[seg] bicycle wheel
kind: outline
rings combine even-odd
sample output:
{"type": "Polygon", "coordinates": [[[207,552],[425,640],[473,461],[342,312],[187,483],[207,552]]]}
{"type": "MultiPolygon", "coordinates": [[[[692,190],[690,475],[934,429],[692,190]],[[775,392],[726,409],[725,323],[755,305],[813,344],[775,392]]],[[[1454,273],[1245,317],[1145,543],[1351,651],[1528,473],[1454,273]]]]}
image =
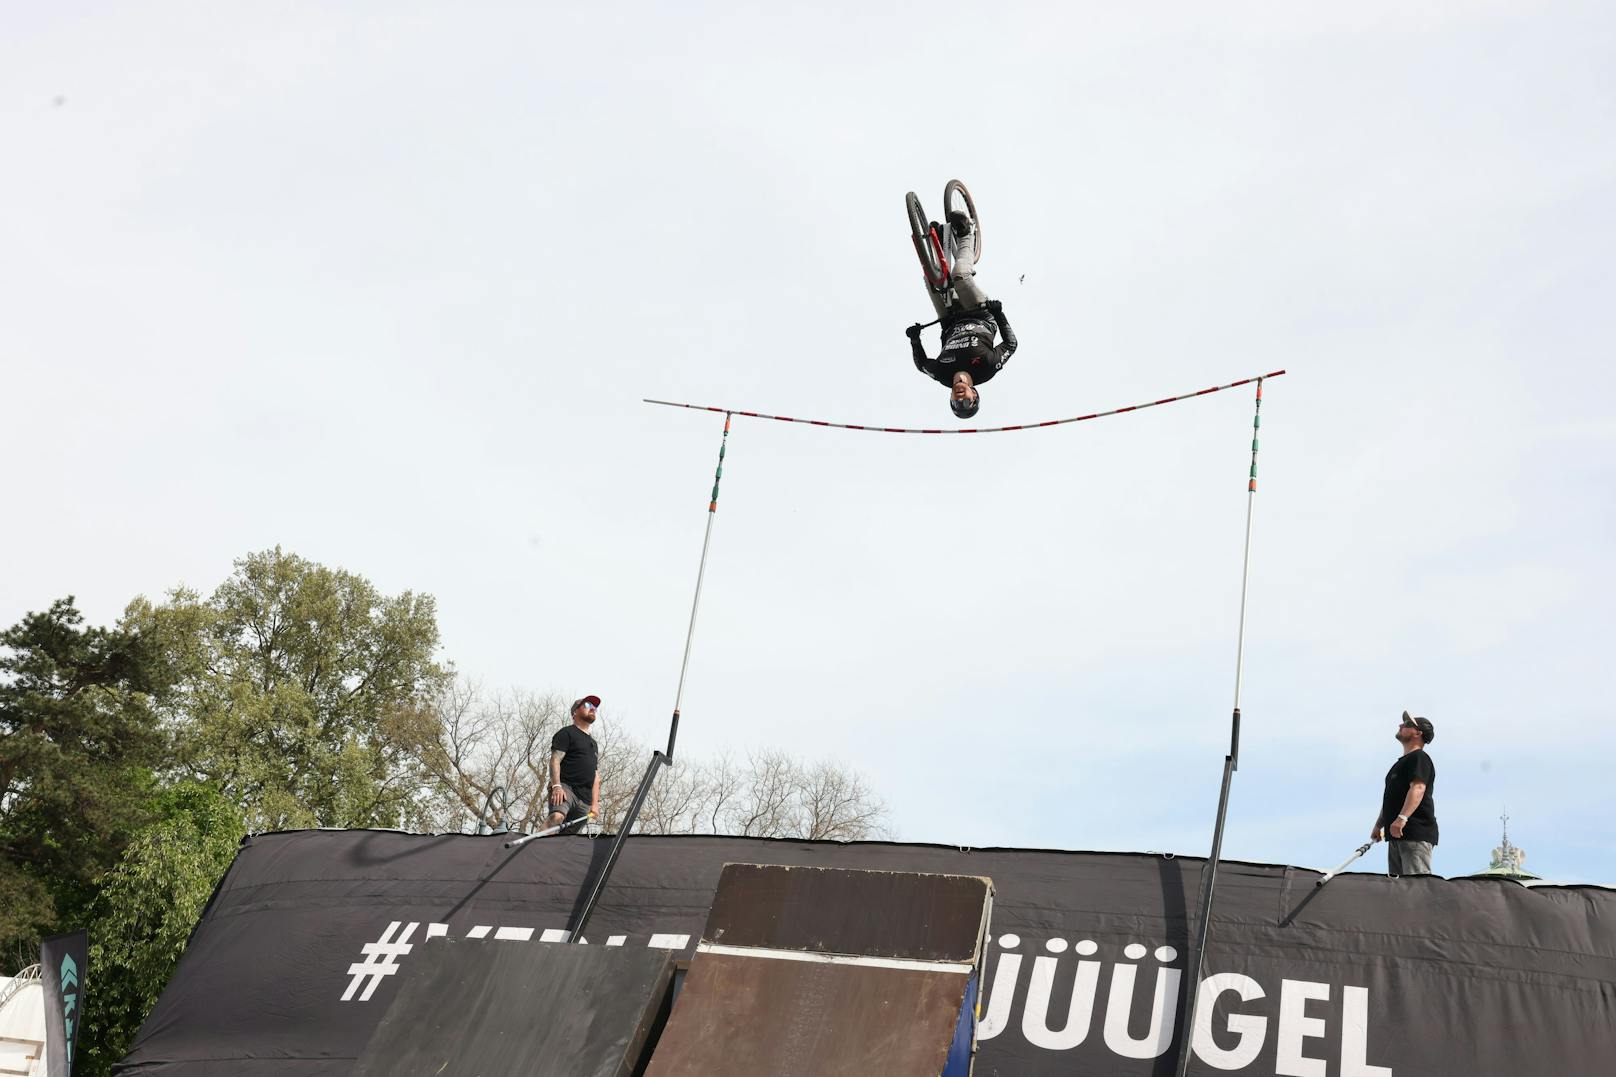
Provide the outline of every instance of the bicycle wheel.
{"type": "Polygon", "coordinates": [[[949,181],[945,187],[944,200],[944,210],[945,218],[957,208],[954,203],[956,194],[963,203],[963,210],[970,218],[974,225],[973,252],[973,264],[980,261],[982,246],[982,228],[973,199],[962,181],[955,179],[949,181]]]}
{"type": "Polygon", "coordinates": [[[916,253],[921,263],[928,286],[939,290],[946,286],[947,274],[947,263],[940,240],[928,221],[917,196],[912,192],[906,193],[906,208],[916,253]]]}

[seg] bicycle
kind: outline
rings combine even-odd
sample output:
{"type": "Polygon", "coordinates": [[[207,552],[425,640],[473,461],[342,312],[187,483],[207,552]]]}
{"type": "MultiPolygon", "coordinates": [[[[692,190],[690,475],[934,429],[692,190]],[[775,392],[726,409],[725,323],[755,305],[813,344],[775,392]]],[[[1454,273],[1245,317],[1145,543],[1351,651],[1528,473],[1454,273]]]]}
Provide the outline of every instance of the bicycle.
{"type": "MultiPolygon", "coordinates": [[[[944,242],[946,227],[933,221],[929,221],[916,194],[910,191],[905,198],[913,245],[921,264],[928,289],[942,301],[933,300],[940,310],[953,304],[952,286],[956,265],[952,258],[951,245],[944,242]]],[[[955,179],[948,181],[944,191],[944,220],[954,212],[963,212],[973,223],[972,266],[980,260],[982,248],[982,228],[974,201],[962,181],[955,179]]]]}

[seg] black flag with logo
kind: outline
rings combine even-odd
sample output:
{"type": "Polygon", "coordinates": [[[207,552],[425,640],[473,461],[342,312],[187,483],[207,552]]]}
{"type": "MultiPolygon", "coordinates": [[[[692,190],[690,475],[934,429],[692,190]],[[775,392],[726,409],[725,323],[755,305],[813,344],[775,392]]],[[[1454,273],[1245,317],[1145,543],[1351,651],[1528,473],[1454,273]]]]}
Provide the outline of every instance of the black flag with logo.
{"type": "Polygon", "coordinates": [[[43,939],[41,946],[41,974],[45,997],[47,1077],[71,1077],[82,1010],[84,979],[88,953],[87,933],[80,931],[43,939]]]}

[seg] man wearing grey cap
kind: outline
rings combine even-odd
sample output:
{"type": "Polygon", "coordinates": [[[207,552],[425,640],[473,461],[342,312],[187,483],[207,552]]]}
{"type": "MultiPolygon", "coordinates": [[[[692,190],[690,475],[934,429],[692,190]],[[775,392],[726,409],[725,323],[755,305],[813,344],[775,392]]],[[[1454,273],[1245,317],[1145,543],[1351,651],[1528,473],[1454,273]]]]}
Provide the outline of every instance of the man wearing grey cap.
{"type": "Polygon", "coordinates": [[[586,817],[599,818],[600,796],[600,778],[598,768],[598,748],[590,730],[596,718],[601,699],[593,694],[575,701],[570,709],[571,723],[557,732],[552,740],[550,765],[549,814],[546,828],[554,827],[586,817]]]}
{"type": "Polygon", "coordinates": [[[1413,717],[1404,710],[1396,735],[1404,753],[1386,775],[1382,807],[1371,835],[1373,841],[1380,841],[1384,833],[1388,843],[1388,871],[1397,876],[1431,874],[1432,852],[1439,839],[1434,801],[1435,767],[1425,748],[1434,738],[1434,726],[1427,718],[1413,717]]]}

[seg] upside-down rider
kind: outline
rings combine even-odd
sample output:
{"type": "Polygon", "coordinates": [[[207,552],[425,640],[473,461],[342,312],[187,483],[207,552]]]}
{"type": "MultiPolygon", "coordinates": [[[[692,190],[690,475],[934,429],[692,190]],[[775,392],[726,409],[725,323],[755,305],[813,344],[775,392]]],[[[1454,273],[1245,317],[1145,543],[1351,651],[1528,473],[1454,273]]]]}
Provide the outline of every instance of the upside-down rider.
{"type": "Polygon", "coordinates": [[[929,358],[920,340],[921,324],[912,325],[907,331],[916,369],[949,388],[951,409],[958,418],[967,419],[975,415],[980,405],[979,385],[991,379],[1003,368],[1017,348],[1017,339],[998,301],[988,299],[974,279],[974,224],[967,214],[957,211],[949,214],[947,234],[951,265],[950,291],[945,295],[930,293],[940,319],[942,346],[938,356],[929,358]],[[994,344],[996,334],[1002,339],[1002,343],[994,344]]]}

